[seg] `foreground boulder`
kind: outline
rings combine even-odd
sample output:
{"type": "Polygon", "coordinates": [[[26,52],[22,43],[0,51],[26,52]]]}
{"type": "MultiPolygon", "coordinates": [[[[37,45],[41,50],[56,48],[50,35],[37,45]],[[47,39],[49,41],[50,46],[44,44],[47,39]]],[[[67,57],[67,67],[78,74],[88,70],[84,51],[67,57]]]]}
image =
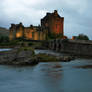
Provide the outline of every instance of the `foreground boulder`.
{"type": "Polygon", "coordinates": [[[22,47],[20,48],[14,49],[10,51],[0,52],[0,64],[14,65],[33,65],[38,64],[39,60],[37,58],[33,57],[34,53],[34,50],[32,48],[28,47],[22,47]]]}

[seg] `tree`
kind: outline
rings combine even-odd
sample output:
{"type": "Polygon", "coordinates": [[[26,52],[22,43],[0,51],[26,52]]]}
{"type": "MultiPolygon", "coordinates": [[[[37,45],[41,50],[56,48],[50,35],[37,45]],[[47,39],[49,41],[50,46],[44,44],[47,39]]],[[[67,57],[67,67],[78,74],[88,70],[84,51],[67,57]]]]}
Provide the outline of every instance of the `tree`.
{"type": "Polygon", "coordinates": [[[89,40],[89,37],[88,36],[83,34],[79,34],[76,38],[78,40],[89,40]]]}

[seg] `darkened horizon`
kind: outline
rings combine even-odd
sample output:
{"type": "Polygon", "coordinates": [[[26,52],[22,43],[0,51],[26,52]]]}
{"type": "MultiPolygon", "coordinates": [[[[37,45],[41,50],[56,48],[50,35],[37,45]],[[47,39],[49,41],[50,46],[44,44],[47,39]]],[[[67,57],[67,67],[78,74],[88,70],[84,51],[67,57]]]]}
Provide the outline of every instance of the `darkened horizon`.
{"type": "Polygon", "coordinates": [[[0,26],[3,27],[9,28],[11,23],[15,23],[16,24],[20,22],[22,22],[25,26],[29,26],[31,24],[35,25],[39,25],[40,23],[40,19],[44,17],[45,16],[47,12],[53,12],[53,10],[58,10],[59,15],[64,17],[64,30],[65,36],[66,34],[69,38],[70,37],[74,35],[77,35],[81,33],[88,35],[90,38],[91,40],[92,38],[91,29],[92,31],[91,21],[92,19],[91,12],[90,12],[92,7],[91,5],[92,1],[91,0],[87,1],[89,0],[80,0],[82,1],[78,0],[77,1],[71,0],[53,0],[55,1],[49,0],[51,1],[47,0],[37,0],[39,1],[33,0],[35,1],[31,0],[28,1],[24,0],[3,0],[2,2],[1,0],[0,7],[1,11],[0,18],[0,26]]]}

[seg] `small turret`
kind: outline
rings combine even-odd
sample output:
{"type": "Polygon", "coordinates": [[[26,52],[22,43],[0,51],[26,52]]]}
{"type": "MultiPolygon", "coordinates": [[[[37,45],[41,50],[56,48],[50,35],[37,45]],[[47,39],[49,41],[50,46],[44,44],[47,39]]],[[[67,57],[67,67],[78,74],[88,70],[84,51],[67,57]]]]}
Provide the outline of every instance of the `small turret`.
{"type": "Polygon", "coordinates": [[[56,10],[54,10],[54,14],[57,15],[58,15],[58,11],[56,10]]]}

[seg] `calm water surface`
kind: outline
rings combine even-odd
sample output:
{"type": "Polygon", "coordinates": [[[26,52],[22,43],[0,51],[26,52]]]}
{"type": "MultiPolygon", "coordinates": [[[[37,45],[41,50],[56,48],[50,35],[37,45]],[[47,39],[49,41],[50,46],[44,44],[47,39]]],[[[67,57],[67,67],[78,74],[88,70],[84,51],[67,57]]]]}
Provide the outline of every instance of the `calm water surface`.
{"type": "Polygon", "coordinates": [[[92,65],[92,60],[82,59],[78,59],[70,62],[65,63],[63,62],[58,62],[40,63],[37,65],[33,67],[21,67],[3,66],[1,64],[0,69],[0,92],[92,92],[92,69],[91,69],[76,68],[76,66],[92,65]]]}
{"type": "Polygon", "coordinates": [[[0,51],[8,51],[12,49],[7,48],[5,49],[0,49],[0,51]]]}

